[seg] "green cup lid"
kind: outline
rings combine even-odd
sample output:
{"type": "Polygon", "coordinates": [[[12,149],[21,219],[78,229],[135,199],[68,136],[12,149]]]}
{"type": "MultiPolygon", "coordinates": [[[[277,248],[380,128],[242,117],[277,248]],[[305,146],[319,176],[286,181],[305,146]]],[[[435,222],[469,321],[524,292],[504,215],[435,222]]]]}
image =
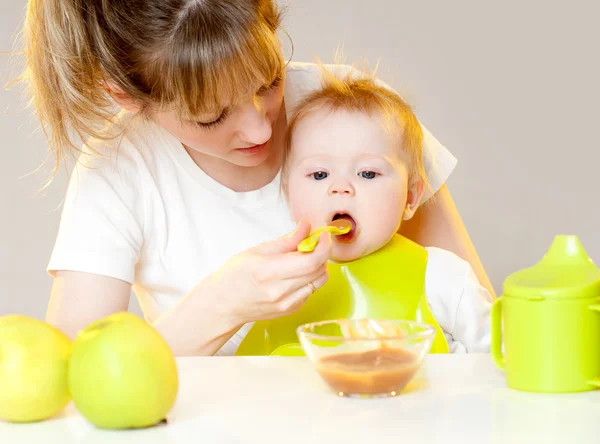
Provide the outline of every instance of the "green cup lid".
{"type": "Polygon", "coordinates": [[[600,297],[600,271],[586,253],[577,236],[571,235],[558,235],[554,240],[549,250],[540,262],[533,266],[516,272],[508,277],[504,283],[504,296],[534,300],[551,299],[567,299],[600,297]]]}

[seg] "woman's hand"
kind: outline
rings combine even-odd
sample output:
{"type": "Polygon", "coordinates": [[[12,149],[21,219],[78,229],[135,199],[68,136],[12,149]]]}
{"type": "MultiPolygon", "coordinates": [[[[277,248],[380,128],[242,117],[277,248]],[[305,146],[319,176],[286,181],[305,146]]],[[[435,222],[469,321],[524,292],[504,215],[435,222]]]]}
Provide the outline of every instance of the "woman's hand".
{"type": "Polygon", "coordinates": [[[305,221],[301,221],[295,231],[281,238],[264,243],[234,256],[221,267],[218,271],[207,277],[214,292],[217,297],[214,302],[222,319],[229,318],[235,326],[240,326],[248,322],[279,317],[297,311],[312,293],[324,285],[328,278],[326,264],[331,254],[332,248],[330,233],[323,233],[315,250],[310,253],[299,253],[296,246],[310,233],[310,225],[305,221]]]}
{"type": "Polygon", "coordinates": [[[240,327],[249,322],[279,317],[298,310],[314,291],[324,285],[327,279],[326,263],[330,256],[332,247],[330,235],[324,232],[316,249],[310,253],[296,252],[297,246],[311,231],[308,222],[300,222],[295,231],[284,237],[267,242],[233,256],[215,272],[203,279],[170,310],[157,319],[154,325],[167,341],[176,355],[211,355],[218,351],[240,327]]]}

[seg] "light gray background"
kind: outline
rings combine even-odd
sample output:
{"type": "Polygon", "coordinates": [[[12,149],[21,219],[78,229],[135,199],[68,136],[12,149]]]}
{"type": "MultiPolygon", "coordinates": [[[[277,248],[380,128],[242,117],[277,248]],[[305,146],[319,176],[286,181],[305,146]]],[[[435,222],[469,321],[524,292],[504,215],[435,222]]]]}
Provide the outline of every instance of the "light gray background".
{"type": "MultiPolygon", "coordinates": [[[[381,58],[379,76],[398,89],[414,106],[420,119],[459,159],[459,165],[448,183],[467,227],[498,293],[507,274],[538,261],[557,233],[578,234],[593,259],[600,260],[600,220],[597,206],[600,148],[596,133],[600,116],[599,9],[597,0],[572,0],[568,2],[509,0],[490,2],[477,0],[431,1],[291,0],[284,23],[295,44],[294,60],[313,61],[316,56],[329,63],[341,41],[348,63],[365,56],[373,66],[381,58]]],[[[45,272],[60,217],[59,205],[65,190],[65,175],[61,175],[44,195],[36,194],[47,172],[20,178],[35,169],[45,157],[46,143],[31,112],[23,110],[22,88],[0,92],[0,314],[15,312],[43,318],[52,281],[45,272]]],[[[0,50],[9,51],[24,16],[25,0],[0,2],[0,50]]],[[[3,83],[16,73],[22,58],[0,55],[0,73],[3,83]]],[[[132,310],[140,311],[134,301],[132,310]]]]}

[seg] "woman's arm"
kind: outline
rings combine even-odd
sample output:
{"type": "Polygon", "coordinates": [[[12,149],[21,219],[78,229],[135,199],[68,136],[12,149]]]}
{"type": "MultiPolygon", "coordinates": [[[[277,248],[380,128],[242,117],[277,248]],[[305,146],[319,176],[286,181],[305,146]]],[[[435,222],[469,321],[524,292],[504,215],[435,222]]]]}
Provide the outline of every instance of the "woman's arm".
{"type": "Polygon", "coordinates": [[[130,283],[110,277],[89,273],[73,271],[55,271],[50,298],[46,315],[46,321],[60,329],[71,338],[74,339],[78,332],[92,322],[117,312],[128,310],[131,287],[130,283]]]}
{"type": "MultiPolygon", "coordinates": [[[[76,271],[57,271],[54,277],[51,295],[46,317],[47,322],[55,326],[74,339],[78,332],[92,322],[115,313],[128,310],[131,288],[131,284],[111,277],[76,271]]],[[[235,329],[228,328],[215,314],[215,304],[207,304],[207,298],[185,296],[186,302],[177,306],[166,318],[166,322],[158,322],[154,325],[177,355],[192,354],[212,355],[235,333],[235,329]],[[193,331],[193,345],[186,344],[185,340],[189,341],[193,331]]],[[[199,285],[200,294],[212,291],[205,283],[199,285]]]]}
{"type": "Polygon", "coordinates": [[[489,291],[493,298],[496,298],[495,292],[455,205],[447,186],[443,185],[430,201],[426,203],[417,211],[412,219],[403,223],[400,231],[402,235],[424,246],[432,246],[449,250],[470,263],[480,283],[489,291]]]}
{"type": "MultiPolygon", "coordinates": [[[[331,254],[331,238],[327,232],[322,235],[316,248],[311,254],[297,253],[297,246],[310,232],[310,224],[302,220],[292,234],[259,245],[234,256],[215,272],[206,277],[180,299],[176,305],[157,319],[152,325],[163,336],[175,355],[211,355],[217,352],[241,326],[251,321],[276,318],[297,311],[312,293],[324,285],[327,279],[326,263],[331,254]]],[[[115,278],[82,272],[68,271],[58,271],[55,275],[46,320],[74,338],[78,332],[92,322],[116,312],[127,310],[131,288],[129,283],[115,278]]]]}

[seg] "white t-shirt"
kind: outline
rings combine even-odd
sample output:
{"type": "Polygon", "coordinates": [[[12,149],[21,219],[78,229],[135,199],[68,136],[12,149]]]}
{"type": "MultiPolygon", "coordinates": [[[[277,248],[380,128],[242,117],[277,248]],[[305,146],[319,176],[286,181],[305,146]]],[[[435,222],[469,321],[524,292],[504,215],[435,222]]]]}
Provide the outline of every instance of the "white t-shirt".
{"type": "MultiPolygon", "coordinates": [[[[112,277],[131,283],[146,318],[150,322],[172,307],[204,277],[214,271],[233,255],[258,244],[289,232],[294,227],[284,200],[279,191],[279,176],[259,190],[248,192],[234,192],[214,180],[198,167],[175,137],[157,125],[137,117],[131,118],[124,113],[123,118],[129,119],[126,133],[107,146],[105,141],[91,141],[91,145],[108,157],[100,158],[84,154],[73,171],[64,205],[57,239],[48,267],[48,271],[64,270],[86,272],[112,277]]],[[[290,114],[304,94],[320,86],[321,76],[319,67],[313,64],[292,63],[288,65],[285,87],[286,108],[290,114]]],[[[424,161],[433,192],[443,185],[456,164],[456,159],[424,128],[424,161]]],[[[230,354],[244,329],[223,348],[230,354]]],[[[442,284],[464,286],[458,278],[442,284]]],[[[452,313],[449,325],[454,325],[455,313],[452,313]]]]}

